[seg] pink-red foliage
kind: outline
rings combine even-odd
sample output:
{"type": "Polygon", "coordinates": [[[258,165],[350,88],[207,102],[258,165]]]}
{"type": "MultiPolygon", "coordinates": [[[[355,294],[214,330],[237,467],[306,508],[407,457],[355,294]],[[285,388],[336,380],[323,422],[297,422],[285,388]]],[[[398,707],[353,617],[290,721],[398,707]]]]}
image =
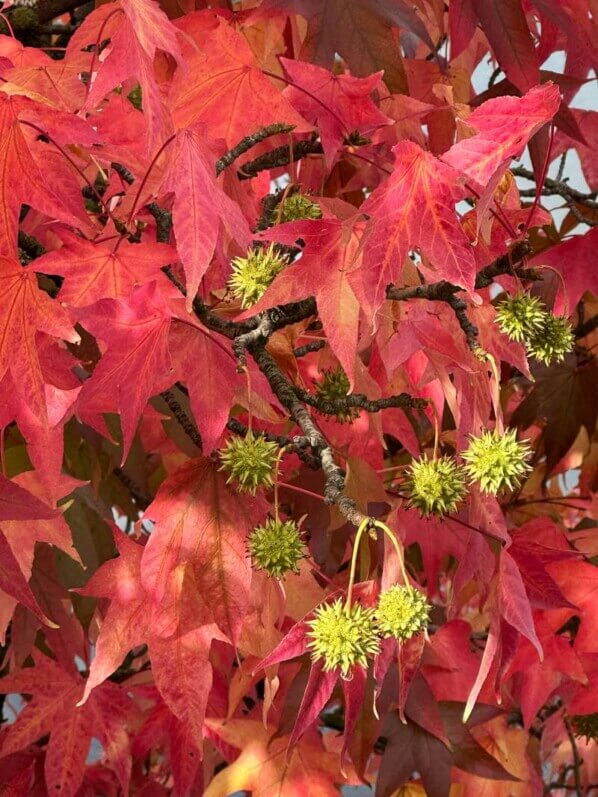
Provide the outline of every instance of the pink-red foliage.
{"type": "Polygon", "coordinates": [[[30,10],[5,2],[0,25],[0,689],[4,697],[0,746],[0,794],[75,797],[131,795],[333,797],[346,785],[371,784],[377,795],[583,795],[598,787],[598,743],[577,733],[577,716],[594,715],[598,735],[598,360],[596,111],[574,103],[598,59],[595,7],[590,0],[254,0],[243,2],[124,0],[96,5],[38,0],[30,10]],[[508,427],[531,442],[530,468],[519,486],[493,496],[472,485],[463,503],[441,516],[421,516],[407,495],[408,468],[419,456],[462,456],[471,436],[508,427]],[[327,669],[309,648],[316,608],[339,599],[374,607],[382,590],[407,581],[424,593],[431,607],[428,630],[409,639],[384,638],[367,666],[327,669]],[[576,340],[562,360],[545,366],[497,325],[497,304],[522,290],[540,298],[547,311],[568,318],[576,340]],[[248,430],[278,444],[274,479],[250,494],[223,469],[220,450],[248,430]],[[247,540],[268,517],[297,523],[305,553],[284,579],[270,578],[247,540]],[[233,276],[249,250],[270,248],[287,262],[244,306],[233,276]],[[571,178],[565,156],[577,151],[587,184],[571,178]],[[284,215],[295,203],[306,215],[284,215]]]}

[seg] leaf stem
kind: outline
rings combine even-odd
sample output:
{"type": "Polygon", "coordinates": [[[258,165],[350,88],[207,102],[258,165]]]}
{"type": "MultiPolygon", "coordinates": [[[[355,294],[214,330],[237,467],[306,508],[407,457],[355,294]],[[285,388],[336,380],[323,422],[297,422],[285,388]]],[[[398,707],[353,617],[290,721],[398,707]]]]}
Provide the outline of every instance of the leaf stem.
{"type": "Polygon", "coordinates": [[[278,525],[279,521],[279,499],[278,492],[280,469],[280,464],[283,454],[286,451],[284,446],[280,448],[277,456],[275,464],[275,468],[274,483],[273,487],[274,491],[274,502],[275,520],[278,525]]]}
{"type": "Polygon", "coordinates": [[[550,157],[553,145],[555,130],[555,126],[551,123],[550,130],[550,135],[548,147],[542,169],[540,178],[537,182],[536,190],[536,194],[525,223],[524,231],[528,230],[534,213],[539,203],[550,162],[550,157]]]}
{"type": "Polygon", "coordinates": [[[436,460],[438,455],[439,439],[440,424],[439,420],[438,411],[434,402],[430,402],[430,405],[432,408],[434,419],[434,437],[433,458],[434,462],[436,460]]]}
{"type": "Polygon", "coordinates": [[[0,11],[0,18],[2,18],[6,25],[9,31],[11,37],[16,41],[16,37],[12,26],[10,21],[8,17],[4,12],[0,11]]]}
{"type": "Polygon", "coordinates": [[[142,191],[147,181],[152,170],[160,156],[166,148],[175,138],[175,134],[172,134],[160,147],[151,162],[141,182],[133,203],[130,213],[127,220],[127,225],[130,224],[137,206],[142,191]]]}
{"type": "Polygon", "coordinates": [[[374,522],[375,527],[381,529],[391,542],[397,555],[402,577],[406,586],[410,589],[411,585],[406,570],[404,556],[404,552],[402,547],[396,538],[395,534],[392,531],[386,524],[376,519],[374,522]]]}
{"type": "Polygon", "coordinates": [[[575,788],[575,792],[579,797],[583,797],[584,792],[581,780],[581,776],[580,769],[583,763],[577,747],[569,718],[565,716],[563,720],[567,734],[572,750],[574,764],[572,768],[573,770],[575,788]]]}
{"type": "Polygon", "coordinates": [[[324,497],[312,491],[299,487],[299,486],[280,481],[278,483],[279,487],[291,490],[319,500],[323,502],[325,501],[324,497]]]}
{"type": "Polygon", "coordinates": [[[371,523],[376,523],[370,517],[365,517],[361,522],[358,528],[353,547],[351,561],[349,582],[344,610],[348,614],[351,607],[352,595],[354,584],[356,571],[357,557],[361,540],[363,534],[371,523]]]}
{"type": "Polygon", "coordinates": [[[274,79],[279,80],[303,93],[308,96],[322,107],[328,113],[335,118],[341,127],[344,135],[347,136],[350,131],[347,131],[342,120],[332,108],[318,97],[307,89],[282,76],[264,69],[261,69],[263,74],[274,79]]]}
{"type": "Polygon", "coordinates": [[[103,22],[99,30],[93,49],[89,72],[89,80],[86,87],[86,100],[91,91],[91,84],[96,58],[98,54],[98,50],[102,40],[102,35],[108,23],[112,17],[119,13],[124,13],[120,7],[113,10],[106,18],[103,22]]]}

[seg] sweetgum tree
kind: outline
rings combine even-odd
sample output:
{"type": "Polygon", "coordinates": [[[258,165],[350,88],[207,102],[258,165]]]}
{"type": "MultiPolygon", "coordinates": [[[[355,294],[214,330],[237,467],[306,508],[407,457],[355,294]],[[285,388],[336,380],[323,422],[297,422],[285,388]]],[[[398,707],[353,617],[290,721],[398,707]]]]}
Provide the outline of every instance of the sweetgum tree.
{"type": "Polygon", "coordinates": [[[0,43],[0,369],[1,390],[0,565],[3,719],[0,735],[0,792],[7,795],[249,795],[296,797],[340,794],[344,784],[368,784],[377,795],[583,795],[598,787],[598,574],[597,509],[598,177],[593,157],[598,112],[576,108],[576,95],[592,78],[598,38],[592,0],[219,0],[121,0],[97,5],[71,0],[4,2],[0,43]],[[573,151],[586,180],[567,178],[573,151]]]}

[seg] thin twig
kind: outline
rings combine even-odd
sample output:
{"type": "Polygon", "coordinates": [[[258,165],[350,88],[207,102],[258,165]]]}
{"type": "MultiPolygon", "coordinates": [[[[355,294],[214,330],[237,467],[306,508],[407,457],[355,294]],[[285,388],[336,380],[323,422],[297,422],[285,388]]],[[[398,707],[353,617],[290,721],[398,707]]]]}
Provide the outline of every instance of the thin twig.
{"type": "Polygon", "coordinates": [[[581,780],[581,774],[580,769],[583,763],[579,753],[568,717],[564,716],[563,719],[565,728],[568,736],[572,751],[573,757],[573,772],[575,788],[575,791],[578,797],[583,797],[583,788],[581,780]]]}
{"type": "Polygon", "coordinates": [[[294,350],[294,354],[297,359],[307,355],[307,354],[319,351],[327,345],[327,340],[317,339],[298,347],[294,350]]]}
{"type": "Polygon", "coordinates": [[[324,496],[326,503],[335,505],[348,521],[357,526],[368,517],[357,509],[355,502],[344,493],[345,483],[345,473],[335,462],[332,449],[303,404],[296,396],[292,385],[286,378],[271,355],[265,349],[263,343],[254,343],[247,347],[253,358],[268,381],[274,393],[281,403],[288,411],[309,441],[315,455],[319,458],[326,481],[324,496]]]}
{"type": "Polygon", "coordinates": [[[416,398],[406,393],[400,394],[378,399],[370,399],[363,394],[350,394],[345,397],[330,399],[326,399],[311,394],[299,387],[294,387],[294,391],[303,403],[308,404],[324,414],[335,415],[341,412],[345,412],[352,408],[359,408],[371,413],[376,413],[384,409],[393,408],[409,408],[425,409],[428,405],[428,400],[420,398],[416,398]]]}
{"type": "MultiPolygon", "coordinates": [[[[590,208],[594,209],[598,208],[598,203],[594,201],[598,195],[598,191],[583,192],[570,186],[563,180],[551,178],[546,176],[544,180],[544,189],[562,196],[566,199],[574,199],[590,208]]],[[[522,166],[511,168],[512,173],[516,176],[532,181],[536,179],[534,173],[522,166]]]]}
{"type": "Polygon", "coordinates": [[[322,154],[323,150],[321,142],[313,138],[294,143],[292,148],[286,145],[277,148],[241,165],[237,172],[238,178],[242,180],[253,179],[259,172],[283,166],[306,157],[311,154],[322,154]]]}
{"type": "Polygon", "coordinates": [[[217,161],[215,166],[217,176],[238,158],[254,146],[267,138],[278,134],[289,133],[294,129],[294,125],[290,125],[283,123],[275,123],[264,127],[252,134],[245,137],[234,147],[226,153],[217,161]]]}
{"type": "Polygon", "coordinates": [[[166,390],[161,392],[161,396],[171,411],[174,417],[191,441],[201,450],[203,446],[200,434],[192,420],[182,407],[171,390],[166,390]]]}

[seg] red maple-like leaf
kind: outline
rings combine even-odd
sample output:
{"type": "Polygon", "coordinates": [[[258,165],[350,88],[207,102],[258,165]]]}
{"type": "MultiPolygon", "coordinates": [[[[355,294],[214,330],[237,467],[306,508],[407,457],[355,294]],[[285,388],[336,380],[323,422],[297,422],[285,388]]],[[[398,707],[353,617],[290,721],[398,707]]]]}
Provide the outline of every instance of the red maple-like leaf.
{"type": "Polygon", "coordinates": [[[359,298],[363,297],[371,311],[377,311],[384,300],[386,285],[400,279],[404,261],[411,249],[418,247],[425,256],[440,279],[445,279],[472,291],[475,279],[475,262],[470,244],[455,212],[455,203],[464,196],[464,189],[458,185],[458,173],[413,143],[405,141],[398,144],[394,149],[396,162],[392,175],[374,190],[361,209],[372,216],[365,244],[359,298]]]}
{"type": "Polygon", "coordinates": [[[36,164],[19,121],[19,116],[26,110],[30,110],[34,104],[29,99],[0,93],[0,139],[2,143],[0,150],[0,203],[2,207],[2,213],[0,217],[0,255],[12,256],[16,255],[18,221],[21,204],[26,202],[52,218],[56,218],[77,227],[80,223],[78,218],[66,209],[59,197],[52,189],[48,174],[43,173],[36,164]]]}
{"type": "Polygon", "coordinates": [[[149,619],[147,611],[146,595],[140,584],[140,562],[143,548],[120,531],[114,530],[114,540],[119,556],[104,563],[93,575],[84,588],[80,589],[81,594],[111,599],[110,604],[104,617],[96,644],[96,650],[84,691],[80,696],[82,701],[86,701],[92,690],[104,681],[115,671],[129,651],[143,642],[147,632],[149,619]]]}
{"type": "Polygon", "coordinates": [[[255,18],[259,19],[270,11],[288,13],[292,11],[305,17],[308,23],[308,29],[299,57],[304,60],[310,60],[329,69],[333,66],[336,55],[340,54],[348,63],[353,74],[365,77],[379,70],[384,70],[385,81],[392,92],[404,92],[407,85],[401,52],[397,47],[393,27],[405,29],[421,39],[432,50],[434,46],[426,27],[414,8],[404,0],[383,0],[375,3],[370,0],[355,0],[349,6],[341,0],[284,0],[269,0],[256,9],[255,18]]]}
{"type": "Polygon", "coordinates": [[[166,277],[159,272],[162,267],[178,260],[176,250],[172,247],[158,243],[133,244],[119,239],[117,247],[112,241],[103,245],[90,242],[65,230],[60,230],[59,235],[63,242],[63,246],[36,259],[35,270],[40,273],[60,275],[65,278],[59,294],[60,301],[68,305],[83,307],[88,306],[101,299],[126,299],[135,286],[162,279],[166,282],[166,277]]]}
{"type": "Polygon", "coordinates": [[[522,97],[501,97],[489,100],[473,111],[466,121],[466,125],[474,131],[474,136],[464,138],[455,144],[442,156],[442,160],[468,176],[475,187],[482,188],[494,177],[501,176],[511,159],[521,154],[531,137],[556,114],[560,103],[559,89],[554,83],[534,87],[522,97]]]}
{"type": "Polygon", "coordinates": [[[245,38],[212,9],[188,15],[176,23],[184,35],[182,46],[188,72],[175,75],[172,85],[170,98],[174,123],[177,128],[186,128],[192,125],[212,139],[223,139],[231,148],[246,134],[246,118],[251,117],[254,129],[270,124],[283,122],[295,126],[296,131],[307,131],[309,126],[262,72],[245,38]],[[203,46],[209,40],[209,47],[203,46]]]}
{"type": "Polygon", "coordinates": [[[583,173],[590,189],[594,192],[598,187],[598,168],[596,164],[595,152],[598,144],[597,138],[598,122],[598,112],[593,110],[570,109],[586,142],[582,143],[563,132],[559,131],[555,137],[553,150],[551,154],[556,157],[564,153],[572,147],[576,149],[582,165],[583,173]]]}
{"type": "Polygon", "coordinates": [[[475,13],[483,28],[498,62],[510,81],[522,91],[526,91],[540,82],[539,63],[533,40],[526,19],[521,0],[472,0],[475,13]]]}
{"type": "MultiPolygon", "coordinates": [[[[115,539],[121,556],[108,562],[95,573],[81,593],[110,598],[110,605],[106,614],[96,643],[97,649],[81,701],[87,701],[90,695],[120,664],[129,651],[145,641],[148,645],[156,685],[169,708],[188,729],[196,749],[201,749],[203,741],[202,727],[212,682],[212,667],[208,659],[213,639],[228,640],[215,623],[205,620],[207,593],[198,591],[200,586],[192,566],[184,562],[168,571],[166,588],[160,605],[152,605],[153,595],[144,588],[141,582],[141,573],[143,548],[118,531],[114,531],[115,539]]],[[[226,611],[230,608],[223,605],[222,610],[226,611]]]]}
{"type": "Polygon", "coordinates": [[[518,674],[515,680],[520,696],[521,708],[525,727],[529,727],[542,707],[561,683],[570,679],[578,683],[588,685],[588,680],[579,657],[570,644],[563,636],[555,636],[554,630],[546,620],[539,615],[536,619],[536,625],[545,653],[545,660],[540,662],[532,645],[526,641],[522,641],[512,662],[505,675],[509,677],[518,674]]]}
{"type": "Polygon", "coordinates": [[[598,296],[598,229],[594,228],[582,235],[576,235],[565,241],[541,253],[532,259],[531,263],[536,267],[548,266],[558,271],[562,276],[563,280],[558,280],[557,289],[553,311],[558,314],[571,312],[587,290],[598,296]]]}
{"type": "Polygon", "coordinates": [[[231,408],[235,402],[235,393],[245,381],[237,370],[237,363],[231,351],[215,334],[210,332],[185,311],[182,300],[172,300],[170,305],[174,313],[169,339],[169,346],[174,370],[173,381],[178,380],[185,384],[189,392],[190,404],[200,433],[203,452],[208,455],[218,442],[229,418],[231,408]]]}
{"type": "Polygon", "coordinates": [[[75,560],[79,560],[79,556],[72,544],[71,532],[60,511],[49,507],[23,486],[32,481],[29,473],[24,473],[13,482],[0,477],[0,527],[21,569],[24,578],[28,580],[31,576],[35,544],[40,541],[53,545],[70,554],[75,560]]]}
{"type": "Polygon", "coordinates": [[[329,71],[316,66],[287,59],[281,57],[280,61],[293,84],[286,88],[283,94],[303,117],[318,127],[328,167],[332,166],[336,156],[346,138],[352,133],[357,132],[365,138],[380,127],[388,124],[392,121],[380,111],[371,99],[371,93],[380,88],[382,76],[381,71],[366,78],[356,78],[349,75],[335,75],[329,71]]]}
{"type": "Polygon", "coordinates": [[[95,65],[93,80],[84,106],[89,109],[95,108],[110,91],[132,77],[136,78],[142,87],[143,99],[148,127],[146,146],[153,149],[159,143],[168,125],[167,115],[154,72],[154,61],[157,50],[170,53],[182,67],[183,60],[177,39],[176,29],[154,0],[123,0],[117,3],[108,3],[90,14],[70,41],[67,51],[86,70],[95,65]],[[99,60],[94,48],[101,36],[110,38],[110,50],[99,60]],[[89,44],[94,46],[90,53],[89,44]]]}
{"type": "Polygon", "coordinates": [[[197,793],[203,793],[203,774],[200,768],[200,752],[187,725],[175,716],[160,697],[158,691],[154,690],[155,705],[141,729],[137,732],[133,741],[133,752],[135,756],[144,758],[154,749],[166,749],[178,795],[197,793]]]}
{"type": "Polygon", "coordinates": [[[194,575],[200,605],[196,606],[195,618],[198,625],[215,623],[232,643],[236,641],[249,597],[251,569],[245,546],[246,535],[264,518],[267,509],[262,499],[245,497],[242,505],[226,483],[225,475],[219,472],[217,464],[205,458],[189,461],[165,480],[145,515],[156,524],[143,555],[142,568],[142,582],[158,609],[168,591],[171,575],[177,567],[189,564],[194,575]],[[215,560],[219,563],[217,568],[212,567],[215,560]]]}
{"type": "Polygon", "coordinates": [[[289,301],[290,297],[296,300],[312,295],[316,298],[319,313],[332,350],[345,370],[352,386],[354,381],[360,307],[349,280],[349,274],[357,259],[358,240],[350,219],[347,223],[335,218],[315,221],[293,222],[275,227],[261,234],[266,239],[292,245],[299,239],[305,243],[300,259],[283,270],[256,305],[246,315],[289,301]],[[343,317],[343,325],[338,324],[339,317],[343,317]]]}
{"type": "Polygon", "coordinates": [[[48,412],[44,378],[40,362],[36,336],[39,332],[74,343],[79,342],[79,336],[72,327],[66,312],[58,303],[51,300],[47,294],[39,289],[34,269],[22,267],[19,262],[11,258],[0,257],[0,290],[5,298],[0,314],[0,379],[10,370],[18,394],[42,424],[48,425],[48,412]]]}
{"type": "Polygon", "coordinates": [[[70,491],[71,487],[65,488],[61,473],[64,447],[63,442],[64,425],[71,416],[73,405],[80,389],[80,382],[72,372],[75,361],[60,343],[47,336],[38,335],[36,339],[42,374],[46,381],[44,386],[46,399],[47,419],[37,417],[23,397],[14,380],[13,373],[9,370],[0,381],[0,389],[5,397],[0,412],[0,427],[6,428],[15,421],[27,442],[29,458],[35,467],[39,485],[44,487],[43,499],[51,505],[70,491]]]}
{"type": "Polygon", "coordinates": [[[208,658],[213,640],[229,641],[215,623],[203,621],[206,596],[191,564],[180,564],[172,573],[158,620],[155,615],[148,637],[148,642],[156,686],[170,709],[185,726],[194,744],[201,750],[203,739],[203,725],[212,683],[212,665],[208,658]]]}
{"type": "Polygon", "coordinates": [[[162,190],[174,192],[173,217],[177,246],[187,279],[187,304],[189,309],[214,253],[222,225],[240,248],[245,251],[250,242],[250,230],[239,206],[223,191],[216,178],[213,156],[198,126],[178,131],[172,146],[171,157],[162,190]]]}
{"type": "Polygon", "coordinates": [[[128,300],[103,299],[80,313],[82,324],[100,339],[106,341],[108,347],[91,377],[84,384],[77,401],[77,412],[91,423],[103,427],[97,417],[101,413],[120,410],[122,419],[123,447],[123,462],[128,454],[139,418],[150,396],[169,386],[172,382],[171,373],[172,369],[168,346],[168,336],[171,318],[165,302],[154,282],[136,289],[128,300]],[[130,373],[135,373],[134,385],[130,381],[130,373]]]}
{"type": "Polygon", "coordinates": [[[461,708],[459,704],[447,702],[438,704],[451,746],[446,745],[422,726],[416,707],[407,707],[407,714],[410,720],[406,725],[401,722],[396,712],[389,713],[383,731],[388,740],[380,768],[376,790],[378,797],[389,797],[415,772],[420,773],[428,797],[446,797],[450,788],[452,766],[477,774],[485,778],[512,781],[517,780],[495,759],[487,753],[475,740],[469,729],[497,715],[497,710],[492,707],[479,705],[467,725],[461,723],[461,708]]]}
{"type": "Polygon", "coordinates": [[[254,797],[271,797],[274,793],[282,797],[302,797],[307,794],[317,797],[337,797],[338,789],[336,783],[344,779],[340,772],[338,755],[325,749],[320,735],[314,732],[305,735],[293,750],[288,751],[288,737],[278,735],[272,726],[266,726],[258,720],[237,718],[226,720],[211,718],[206,723],[209,737],[221,748],[225,748],[232,759],[238,750],[241,754],[215,777],[204,793],[205,797],[225,797],[237,791],[250,791],[254,797]]]}
{"type": "Polygon", "coordinates": [[[47,100],[54,108],[75,113],[83,105],[85,98],[85,88],[80,79],[80,74],[78,68],[69,62],[52,60],[41,52],[33,48],[28,48],[23,52],[12,56],[13,67],[6,69],[2,75],[25,95],[32,93],[47,100]]]}
{"type": "Polygon", "coordinates": [[[35,666],[16,670],[0,681],[3,691],[30,694],[31,698],[14,723],[4,729],[1,742],[0,756],[5,756],[27,747],[49,732],[50,736],[45,762],[45,775],[48,788],[67,797],[74,797],[84,777],[85,765],[92,737],[99,739],[106,755],[118,776],[123,791],[127,793],[131,764],[125,720],[130,700],[117,684],[105,684],[84,708],[77,707],[77,703],[83,689],[83,678],[68,673],[60,666],[45,656],[37,654],[34,658],[35,666]]]}
{"type": "MultiPolygon", "coordinates": [[[[340,680],[345,702],[345,738],[340,758],[345,756],[357,722],[360,708],[366,692],[367,669],[357,664],[351,666],[347,675],[342,677],[339,668],[326,670],[321,659],[311,661],[310,670],[289,742],[291,748],[307,731],[316,721],[330,699],[336,683],[340,680]]],[[[310,612],[292,627],[272,652],[258,664],[256,671],[266,670],[274,665],[307,654],[309,639],[307,635],[310,629],[309,620],[313,618],[314,612],[310,612]]],[[[371,584],[366,583],[356,588],[356,594],[362,593],[369,604],[376,600],[372,593],[371,584]]],[[[383,649],[375,661],[375,669],[379,658],[390,652],[383,649]]],[[[392,659],[392,650],[386,664],[382,678],[392,659]]],[[[408,687],[406,684],[404,693],[406,697],[408,687]]],[[[412,679],[408,676],[408,683],[412,679]]]]}

